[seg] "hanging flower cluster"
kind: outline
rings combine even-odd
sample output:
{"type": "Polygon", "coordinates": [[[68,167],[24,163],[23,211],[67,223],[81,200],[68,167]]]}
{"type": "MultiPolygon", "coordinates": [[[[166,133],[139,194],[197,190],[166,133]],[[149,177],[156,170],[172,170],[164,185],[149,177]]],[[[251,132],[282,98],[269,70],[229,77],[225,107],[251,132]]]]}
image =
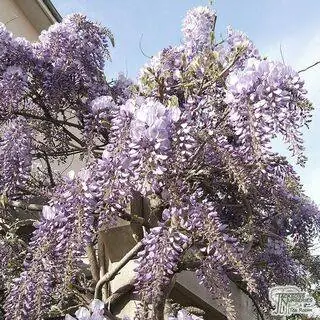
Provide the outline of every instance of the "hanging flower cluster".
{"type": "Polygon", "coordinates": [[[22,193],[30,175],[32,160],[32,130],[26,120],[22,118],[15,118],[6,125],[2,134],[0,141],[0,161],[1,165],[0,172],[0,189],[2,194],[14,195],[17,193],[22,193]]]}
{"type": "Polygon", "coordinates": [[[88,191],[87,181],[88,175],[83,172],[78,178],[69,178],[54,191],[54,195],[49,206],[44,206],[41,221],[36,225],[36,229],[31,240],[24,264],[24,269],[19,278],[15,280],[15,285],[8,296],[6,303],[6,316],[15,319],[24,319],[26,314],[30,319],[36,319],[44,314],[51,303],[53,295],[57,293],[62,298],[68,294],[72,282],[83,261],[86,245],[92,244],[95,227],[93,212],[95,211],[96,202],[88,191]]]}
{"type": "Polygon", "coordinates": [[[199,7],[189,11],[186,15],[182,25],[182,31],[184,38],[184,45],[193,51],[200,50],[206,47],[210,46],[213,35],[216,16],[213,11],[206,7],[199,7]]]}

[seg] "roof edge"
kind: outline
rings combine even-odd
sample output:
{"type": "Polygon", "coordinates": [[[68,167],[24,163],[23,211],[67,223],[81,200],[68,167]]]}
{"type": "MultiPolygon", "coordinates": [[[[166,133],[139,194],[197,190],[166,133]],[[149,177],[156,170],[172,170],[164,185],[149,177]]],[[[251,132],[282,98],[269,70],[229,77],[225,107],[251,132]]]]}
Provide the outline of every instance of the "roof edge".
{"type": "Polygon", "coordinates": [[[62,17],[58,11],[50,0],[37,0],[37,1],[44,11],[50,20],[52,20],[52,23],[59,22],[63,21],[62,20],[62,17]]]}

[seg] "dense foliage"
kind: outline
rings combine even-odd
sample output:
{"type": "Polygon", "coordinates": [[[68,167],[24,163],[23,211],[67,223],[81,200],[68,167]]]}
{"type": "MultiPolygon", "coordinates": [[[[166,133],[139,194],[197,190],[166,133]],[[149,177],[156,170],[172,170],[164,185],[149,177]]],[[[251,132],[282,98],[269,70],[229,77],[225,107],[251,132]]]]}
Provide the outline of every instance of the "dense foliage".
{"type": "MultiPolygon", "coordinates": [[[[293,284],[309,290],[311,281],[318,282],[318,259],[310,255],[310,248],[320,228],[319,210],[305,194],[293,167],[284,156],[272,151],[272,138],[281,137],[302,166],[305,160],[301,130],[310,120],[312,108],[299,74],[287,65],[264,58],[244,33],[229,28],[225,38],[218,42],[215,35],[216,14],[205,6],[189,11],[182,26],[183,40],[181,45],[164,49],[142,68],[136,84],[122,76],[109,83],[103,73],[105,60],[112,37],[109,31],[78,14],[70,16],[42,33],[37,44],[14,37],[2,26],[0,32],[0,110],[1,132],[0,150],[1,232],[1,271],[6,319],[41,319],[59,314],[64,315],[70,306],[84,305],[91,298],[95,283],[88,275],[83,281],[84,257],[88,248],[95,248],[101,234],[122,219],[130,221],[138,247],[135,289],[139,299],[135,319],[163,319],[164,305],[177,273],[183,270],[194,270],[201,284],[223,301],[229,320],[237,317],[230,295],[230,282],[234,283],[256,301],[261,309],[269,310],[267,290],[272,285],[293,284]],[[76,155],[83,168],[78,174],[65,177],[61,167],[76,155]],[[43,207],[31,238],[18,226],[25,226],[30,219],[30,212],[43,207]],[[133,212],[129,206],[139,197],[149,204],[149,211],[133,212]],[[84,284],[92,288],[84,292],[80,290],[84,284]]],[[[78,319],[102,319],[103,304],[95,299],[90,310],[81,307],[75,315],[78,319]]],[[[183,310],[178,310],[172,319],[197,319],[183,310]]],[[[96,297],[101,298],[100,288],[96,288],[96,297]]]]}

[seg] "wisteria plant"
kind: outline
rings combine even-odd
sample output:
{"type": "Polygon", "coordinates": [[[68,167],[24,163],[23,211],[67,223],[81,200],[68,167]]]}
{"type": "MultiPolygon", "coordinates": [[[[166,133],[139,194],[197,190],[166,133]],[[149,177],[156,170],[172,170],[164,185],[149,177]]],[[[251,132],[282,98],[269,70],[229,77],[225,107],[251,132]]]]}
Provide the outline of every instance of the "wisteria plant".
{"type": "MultiPolygon", "coordinates": [[[[107,272],[100,275],[96,250],[103,234],[122,220],[130,222],[136,244],[118,266],[117,272],[132,259],[136,259],[134,292],[137,303],[134,319],[163,319],[176,274],[186,270],[193,271],[201,284],[223,303],[228,319],[238,319],[232,302],[230,286],[231,282],[252,299],[261,317],[269,310],[268,289],[273,285],[294,284],[307,291],[319,280],[320,260],[309,252],[320,227],[320,210],[306,195],[292,164],[283,156],[273,151],[271,144],[274,138],[282,138],[300,166],[306,161],[301,130],[310,123],[312,108],[299,73],[286,64],[264,58],[244,33],[228,28],[224,39],[215,38],[216,13],[207,6],[189,10],[182,24],[183,39],[181,45],[165,48],[142,68],[136,81],[132,81],[121,75],[114,81],[108,81],[103,72],[113,40],[111,32],[79,14],[71,15],[41,34],[38,42],[32,43],[20,38],[14,38],[2,25],[0,29],[0,189],[1,195],[0,276],[5,319],[25,320],[54,319],[67,315],[65,319],[117,319],[108,309],[102,289],[111,278],[107,272]],[[65,166],[74,156],[82,167],[77,174],[65,175],[65,166]],[[140,212],[135,212],[132,205],[138,198],[148,206],[140,212]],[[91,312],[87,307],[92,299],[91,312]]],[[[172,313],[169,319],[200,319],[183,308],[172,313]]]]}

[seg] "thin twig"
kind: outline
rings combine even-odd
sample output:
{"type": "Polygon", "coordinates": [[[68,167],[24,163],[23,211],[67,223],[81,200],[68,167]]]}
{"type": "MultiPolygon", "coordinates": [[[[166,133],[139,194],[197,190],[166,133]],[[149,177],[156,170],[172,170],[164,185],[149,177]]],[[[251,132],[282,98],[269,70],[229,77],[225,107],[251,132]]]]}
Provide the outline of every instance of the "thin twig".
{"type": "Polygon", "coordinates": [[[31,118],[33,119],[40,120],[53,123],[53,124],[62,125],[66,125],[72,127],[74,127],[80,130],[84,128],[80,125],[79,124],[61,120],[56,119],[52,117],[49,118],[36,115],[24,112],[23,112],[18,111],[14,114],[22,116],[26,118],[31,118]]]}
{"type": "Polygon", "coordinates": [[[280,52],[283,64],[285,64],[285,61],[283,53],[281,43],[280,46],[280,52]]]}
{"type": "Polygon", "coordinates": [[[85,142],[84,142],[75,135],[68,130],[63,126],[61,126],[62,130],[72,139],[77,142],[80,146],[84,147],[85,146],[85,142]]]}
{"type": "Polygon", "coordinates": [[[320,60],[311,65],[305,68],[298,71],[298,73],[301,73],[306,71],[314,67],[319,64],[320,64],[320,60]]]}
{"type": "MultiPolygon", "coordinates": [[[[68,156],[76,154],[85,152],[88,149],[86,148],[74,148],[76,149],[71,149],[66,151],[48,152],[47,151],[47,156],[53,157],[64,156],[68,156]]],[[[43,154],[39,152],[35,154],[35,157],[40,158],[42,158],[43,154]]]]}
{"type": "Polygon", "coordinates": [[[42,109],[46,119],[48,119],[48,121],[54,122],[61,127],[64,132],[67,135],[73,140],[77,142],[80,146],[85,147],[85,142],[84,142],[71,132],[67,129],[60,123],[57,123],[55,118],[53,118],[49,111],[43,103],[41,95],[39,93],[35,92],[36,97],[31,97],[34,102],[42,109]]]}
{"type": "Polygon", "coordinates": [[[268,236],[279,240],[281,241],[285,241],[285,238],[271,231],[263,229],[264,228],[255,228],[255,230],[268,236]]]}
{"type": "Polygon", "coordinates": [[[201,87],[204,89],[207,89],[210,85],[214,83],[218,80],[225,76],[229,76],[228,75],[231,69],[239,59],[241,57],[242,51],[240,51],[236,53],[233,59],[230,64],[223,69],[214,80],[213,82],[211,81],[210,81],[201,87]]]}
{"type": "Polygon", "coordinates": [[[4,232],[10,231],[9,230],[9,228],[4,222],[0,221],[0,229],[1,227],[4,232]]]}
{"type": "Polygon", "coordinates": [[[43,149],[42,152],[44,157],[43,158],[46,163],[48,174],[49,175],[50,183],[52,187],[56,187],[54,186],[56,185],[53,177],[53,174],[49,159],[47,154],[43,149]]]}
{"type": "Polygon", "coordinates": [[[146,57],[150,59],[152,58],[152,56],[148,56],[144,51],[142,47],[142,42],[143,34],[141,34],[139,42],[139,48],[142,54],[146,57]]]}
{"type": "Polygon", "coordinates": [[[98,282],[95,289],[95,293],[94,297],[97,299],[101,299],[101,291],[104,284],[113,280],[121,269],[137,254],[142,247],[143,246],[142,242],[138,242],[119,262],[116,266],[112,271],[105,274],[98,282]]]}
{"type": "Polygon", "coordinates": [[[193,164],[195,160],[204,147],[207,141],[205,139],[200,145],[197,150],[196,150],[194,154],[189,160],[189,166],[191,167],[193,164]]]}

